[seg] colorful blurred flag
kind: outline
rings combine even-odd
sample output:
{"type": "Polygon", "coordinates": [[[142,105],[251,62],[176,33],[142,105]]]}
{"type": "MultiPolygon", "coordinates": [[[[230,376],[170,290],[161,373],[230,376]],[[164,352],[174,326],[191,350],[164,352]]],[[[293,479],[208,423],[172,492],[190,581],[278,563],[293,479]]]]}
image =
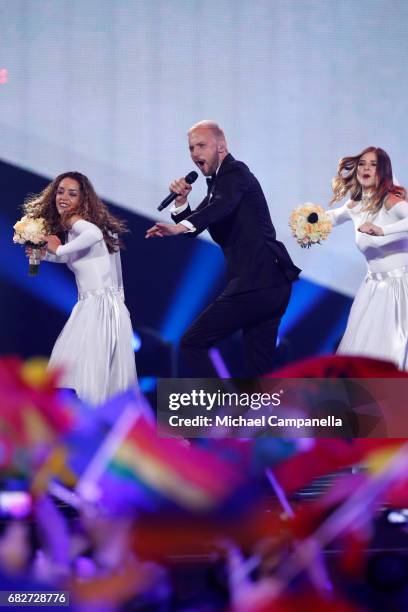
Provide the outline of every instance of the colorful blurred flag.
{"type": "Polygon", "coordinates": [[[77,489],[78,493],[86,498],[92,497],[95,492],[105,499],[107,495],[103,495],[104,487],[112,493],[115,485],[117,496],[134,489],[140,499],[150,500],[152,509],[167,504],[192,511],[205,512],[214,510],[231,496],[247,479],[241,468],[214,454],[180,439],[170,438],[159,438],[154,425],[132,407],[125,411],[117,421],[80,480],[77,489]]]}

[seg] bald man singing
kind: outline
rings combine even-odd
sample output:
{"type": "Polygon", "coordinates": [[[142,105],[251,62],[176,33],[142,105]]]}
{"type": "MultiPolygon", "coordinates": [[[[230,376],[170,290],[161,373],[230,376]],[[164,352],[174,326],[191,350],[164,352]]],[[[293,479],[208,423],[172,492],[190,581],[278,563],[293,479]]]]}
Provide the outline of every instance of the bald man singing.
{"type": "Polygon", "coordinates": [[[181,338],[180,349],[188,368],[186,374],[193,377],[211,377],[216,374],[208,358],[208,350],[219,341],[238,330],[242,329],[248,376],[258,376],[268,373],[273,369],[277,335],[280,322],[289,302],[292,282],[298,278],[300,269],[295,266],[283,244],[277,240],[266,200],[259,182],[244,163],[236,160],[228,151],[226,139],[223,130],[213,121],[206,120],[193,125],[187,134],[191,158],[207,179],[208,194],[193,212],[189,206],[187,197],[192,188],[182,177],[170,183],[170,190],[178,195],[172,208],[172,218],[175,224],[157,223],[147,231],[146,238],[182,235],[186,237],[195,237],[207,228],[212,238],[222,248],[227,268],[227,284],[223,292],[194,321],[181,338]]]}

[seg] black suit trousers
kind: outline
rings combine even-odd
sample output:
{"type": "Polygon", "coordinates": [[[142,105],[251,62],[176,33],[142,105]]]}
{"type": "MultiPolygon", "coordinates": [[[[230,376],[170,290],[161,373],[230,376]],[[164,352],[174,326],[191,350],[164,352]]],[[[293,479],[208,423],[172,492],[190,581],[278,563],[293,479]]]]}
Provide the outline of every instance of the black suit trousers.
{"type": "Polygon", "coordinates": [[[240,293],[230,294],[226,290],[211,304],[204,310],[186,331],[181,339],[180,346],[182,362],[185,368],[183,375],[197,378],[216,377],[217,375],[208,356],[208,350],[219,341],[238,330],[242,330],[247,368],[247,376],[254,377],[266,374],[273,369],[278,328],[289,301],[291,292],[291,283],[287,282],[277,287],[269,287],[240,293]]]}

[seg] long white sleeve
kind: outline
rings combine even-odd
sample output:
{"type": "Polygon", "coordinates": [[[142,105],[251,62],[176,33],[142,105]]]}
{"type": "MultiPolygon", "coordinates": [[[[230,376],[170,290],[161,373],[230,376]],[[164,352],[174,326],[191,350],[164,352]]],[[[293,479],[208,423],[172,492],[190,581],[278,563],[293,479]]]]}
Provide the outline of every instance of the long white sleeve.
{"type": "Polygon", "coordinates": [[[393,223],[381,226],[385,235],[389,235],[395,233],[408,232],[408,202],[402,201],[393,206],[391,210],[394,217],[399,219],[393,223]]]}
{"type": "Polygon", "coordinates": [[[103,235],[100,229],[95,225],[82,219],[75,222],[72,227],[72,231],[76,233],[76,237],[65,244],[58,246],[56,253],[57,257],[68,255],[89,248],[102,240],[103,240],[103,235]]]}
{"type": "Polygon", "coordinates": [[[47,251],[44,257],[44,261],[55,263],[67,263],[68,259],[68,255],[57,256],[56,254],[51,253],[47,251]]]}
{"type": "Polygon", "coordinates": [[[346,202],[343,206],[333,209],[327,210],[325,211],[328,216],[332,222],[333,226],[342,224],[346,222],[351,220],[350,209],[348,205],[349,202],[346,202]]]}

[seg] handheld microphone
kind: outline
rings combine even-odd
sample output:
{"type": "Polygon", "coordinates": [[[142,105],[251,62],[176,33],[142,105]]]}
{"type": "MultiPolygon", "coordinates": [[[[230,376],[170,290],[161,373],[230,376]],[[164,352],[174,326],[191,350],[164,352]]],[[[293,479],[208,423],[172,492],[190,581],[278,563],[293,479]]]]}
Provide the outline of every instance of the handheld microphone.
{"type": "MultiPolygon", "coordinates": [[[[170,193],[160,204],[156,210],[161,211],[169,205],[179,194],[178,194],[174,192],[170,192],[170,193]]],[[[196,171],[192,171],[184,177],[184,180],[190,185],[195,182],[198,177],[198,173],[196,171]]]]}

